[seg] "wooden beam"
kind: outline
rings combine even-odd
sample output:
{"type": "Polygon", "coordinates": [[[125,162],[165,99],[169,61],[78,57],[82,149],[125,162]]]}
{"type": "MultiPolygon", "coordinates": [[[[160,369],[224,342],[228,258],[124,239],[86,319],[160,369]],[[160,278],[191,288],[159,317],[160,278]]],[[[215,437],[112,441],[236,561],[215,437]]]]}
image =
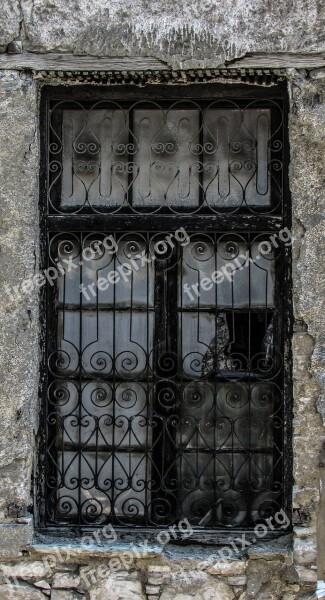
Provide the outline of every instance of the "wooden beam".
{"type": "Polygon", "coordinates": [[[167,63],[151,57],[105,57],[77,56],[69,54],[45,54],[23,53],[21,54],[0,54],[0,69],[16,69],[20,70],[31,69],[35,71],[120,71],[145,70],[158,71],[168,68],[167,63]]]}
{"type": "MultiPolygon", "coordinates": [[[[21,70],[30,69],[36,71],[59,71],[63,72],[88,71],[92,72],[97,71],[156,71],[171,70],[170,66],[165,62],[152,57],[106,57],[82,56],[67,54],[40,54],[34,53],[8,54],[0,54],[0,69],[16,69],[21,70]]],[[[321,53],[275,53],[271,54],[255,53],[250,53],[241,58],[230,61],[223,65],[216,66],[216,68],[224,70],[239,69],[261,69],[300,68],[313,69],[325,67],[325,52],[321,53]]]]}
{"type": "MultiPolygon", "coordinates": [[[[0,54],[0,69],[14,69],[21,70],[30,69],[37,72],[49,72],[53,71],[63,73],[106,72],[144,72],[148,71],[155,72],[172,72],[171,68],[166,62],[149,56],[139,57],[116,57],[76,56],[72,54],[41,54],[27,53],[25,54],[0,54]]],[[[224,73],[230,73],[237,69],[256,71],[266,69],[272,70],[289,68],[304,69],[317,69],[325,67],[325,52],[309,53],[298,53],[278,52],[273,54],[253,53],[247,54],[241,58],[230,61],[215,68],[224,73]]],[[[183,73],[190,73],[196,69],[183,69],[183,73]]],[[[208,69],[204,69],[205,74],[208,69]]],[[[178,68],[177,73],[181,72],[178,68]]]]}
{"type": "Polygon", "coordinates": [[[299,68],[313,69],[325,67],[325,52],[321,53],[275,53],[271,54],[255,53],[250,53],[241,58],[226,63],[226,68],[246,68],[259,69],[268,68],[272,69],[283,68],[299,68]]]}

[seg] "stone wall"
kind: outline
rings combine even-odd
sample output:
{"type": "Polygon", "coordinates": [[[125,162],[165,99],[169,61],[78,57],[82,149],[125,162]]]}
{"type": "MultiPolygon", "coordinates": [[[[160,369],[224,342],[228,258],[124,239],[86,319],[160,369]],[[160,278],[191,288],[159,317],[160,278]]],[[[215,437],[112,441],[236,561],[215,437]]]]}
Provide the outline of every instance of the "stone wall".
{"type": "Polygon", "coordinates": [[[194,0],[176,4],[173,0],[122,0],[94,0],[90,2],[83,0],[68,2],[64,0],[2,0],[2,31],[0,35],[0,46],[4,51],[10,42],[20,36],[25,52],[69,52],[99,56],[155,56],[175,65],[182,63],[183,68],[198,65],[212,66],[238,57],[247,52],[319,51],[324,40],[324,12],[321,0],[254,0],[245,1],[239,0],[194,0]]]}
{"type": "Polygon", "coordinates": [[[110,561],[121,553],[118,549],[74,548],[73,553],[64,546],[55,551],[54,545],[36,542],[33,531],[33,466],[35,462],[35,439],[38,425],[39,345],[38,299],[35,294],[14,294],[11,299],[5,289],[6,284],[11,288],[37,271],[39,255],[38,228],[39,116],[39,74],[31,69],[1,70],[1,59],[8,54],[0,55],[0,256],[1,370],[0,409],[2,428],[0,443],[0,599],[57,600],[84,598],[88,600],[185,600],[189,598],[204,600],[295,600],[306,600],[312,596],[317,579],[325,580],[325,503],[320,494],[325,485],[324,465],[325,415],[324,377],[325,333],[323,300],[325,293],[322,259],[324,244],[325,63],[317,68],[308,68],[308,61],[324,50],[324,25],[318,0],[284,2],[194,1],[179,5],[174,2],[117,1],[69,2],[58,0],[4,0],[1,7],[0,49],[4,54],[9,49],[37,55],[61,52],[99,56],[155,57],[175,68],[216,67],[250,52],[268,52],[269,65],[278,52],[300,52],[295,69],[295,55],[290,58],[290,68],[286,68],[290,106],[289,134],[291,155],[290,177],[293,211],[293,258],[294,324],[293,345],[294,414],[293,427],[294,473],[293,503],[297,522],[293,533],[274,543],[255,543],[221,562],[216,547],[166,545],[160,548],[150,547],[121,568],[111,568],[110,561]],[[305,56],[306,67],[301,67],[301,51],[305,56]]]}

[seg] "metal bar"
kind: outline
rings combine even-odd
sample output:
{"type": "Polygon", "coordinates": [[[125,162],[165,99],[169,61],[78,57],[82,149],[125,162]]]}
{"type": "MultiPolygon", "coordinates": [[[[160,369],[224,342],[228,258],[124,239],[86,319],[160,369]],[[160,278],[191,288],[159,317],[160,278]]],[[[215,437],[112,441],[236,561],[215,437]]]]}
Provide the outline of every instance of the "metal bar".
{"type": "Polygon", "coordinates": [[[158,215],[153,215],[92,215],[71,215],[67,216],[51,215],[46,218],[49,231],[76,231],[93,229],[99,231],[151,231],[175,231],[181,227],[191,231],[238,231],[251,232],[258,231],[262,232],[279,230],[284,226],[282,216],[230,215],[221,214],[217,215],[212,214],[204,216],[199,214],[195,215],[158,215]]]}
{"type": "MultiPolygon", "coordinates": [[[[275,287],[271,267],[254,258],[258,241],[280,231],[288,212],[283,155],[283,101],[245,92],[246,99],[221,99],[215,94],[211,123],[217,128],[227,109],[232,111],[222,143],[200,125],[200,146],[206,138],[211,170],[208,185],[199,174],[206,191],[200,210],[191,195],[191,175],[179,196],[179,173],[191,173],[186,143],[197,139],[195,118],[185,116],[189,106],[195,111],[200,101],[184,100],[173,108],[167,98],[156,104],[149,95],[142,107],[149,107],[145,119],[160,130],[152,135],[150,164],[144,165],[151,184],[134,194],[136,144],[130,151],[130,134],[138,126],[127,121],[129,144],[123,142],[123,131],[111,132],[110,156],[118,154],[102,196],[95,190],[106,164],[100,164],[100,124],[136,104],[115,102],[118,96],[99,95],[106,102],[95,109],[91,93],[85,102],[76,102],[74,91],[69,102],[59,90],[52,108],[47,144],[49,151],[46,189],[42,192],[50,201],[46,223],[53,244],[52,263],[59,265],[61,252],[74,253],[73,239],[85,244],[87,240],[113,233],[118,244],[112,263],[106,249],[101,257],[83,267],[80,260],[77,282],[73,270],[64,274],[63,289],[59,274],[56,293],[52,288],[48,326],[49,362],[47,464],[48,509],[44,522],[85,527],[110,522],[121,528],[169,525],[186,516],[213,539],[212,528],[253,526],[258,517],[258,498],[263,496],[263,506],[282,506],[284,493],[289,485],[288,471],[282,467],[288,424],[280,419],[287,414],[278,392],[283,385],[283,371],[275,357],[275,349],[288,359],[284,346],[289,320],[287,305],[289,291],[281,292],[288,258],[278,266],[275,287]],[[270,170],[272,197],[265,199],[266,181],[256,184],[256,143],[246,129],[265,108],[273,113],[270,154],[265,145],[262,157],[270,170]],[[239,261],[229,284],[228,279],[209,296],[202,279],[220,264],[229,265],[246,250],[250,259],[246,271],[239,261]],[[131,279],[118,278],[113,287],[97,288],[99,278],[124,260],[134,261],[131,279]],[[176,241],[163,257],[155,244],[182,227],[190,237],[179,253],[176,241]],[[218,176],[218,151],[222,155],[224,179],[229,172],[228,183],[219,194],[215,180],[218,176]],[[126,178],[130,192],[122,207],[118,204],[119,186],[125,185],[124,153],[127,161],[126,178]],[[75,292],[91,280],[97,293],[85,300],[75,292]],[[136,267],[143,246],[154,266],[136,267]],[[62,135],[63,118],[73,123],[74,139],[62,135]],[[185,282],[196,285],[197,295],[189,301],[182,287],[185,282]],[[63,190],[64,156],[69,156],[69,182],[63,190]],[[267,334],[271,363],[263,350],[267,334]],[[276,320],[274,337],[270,340],[271,319],[276,320]],[[170,108],[161,126],[160,111],[170,108]],[[181,277],[181,294],[176,290],[181,277]],[[80,360],[75,364],[75,349],[80,360]],[[160,188],[163,200],[159,208],[160,188]]],[[[203,152],[199,156],[203,168],[205,158],[203,152]]],[[[285,374],[288,392],[290,373],[285,374]]],[[[201,106],[209,104],[205,96],[201,106]]]]}

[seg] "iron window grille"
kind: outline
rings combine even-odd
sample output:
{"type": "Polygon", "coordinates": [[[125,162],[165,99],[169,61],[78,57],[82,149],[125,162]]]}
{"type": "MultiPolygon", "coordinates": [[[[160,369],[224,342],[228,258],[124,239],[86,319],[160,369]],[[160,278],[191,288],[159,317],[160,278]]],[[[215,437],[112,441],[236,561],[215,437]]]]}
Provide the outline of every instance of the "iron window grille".
{"type": "Polygon", "coordinates": [[[44,299],[44,396],[43,425],[40,442],[39,528],[87,529],[110,523],[124,530],[170,526],[186,517],[198,533],[249,529],[281,509],[290,512],[290,360],[288,339],[290,331],[289,286],[290,248],[282,242],[278,232],[290,225],[287,178],[286,97],[280,86],[265,90],[259,87],[203,85],[187,87],[156,87],[126,93],[118,89],[44,89],[42,104],[42,165],[41,174],[44,265],[52,275],[44,299]],[[269,252],[259,253],[260,244],[273,238],[276,243],[269,252]],[[220,272],[228,275],[211,283],[211,274],[220,272]]]}

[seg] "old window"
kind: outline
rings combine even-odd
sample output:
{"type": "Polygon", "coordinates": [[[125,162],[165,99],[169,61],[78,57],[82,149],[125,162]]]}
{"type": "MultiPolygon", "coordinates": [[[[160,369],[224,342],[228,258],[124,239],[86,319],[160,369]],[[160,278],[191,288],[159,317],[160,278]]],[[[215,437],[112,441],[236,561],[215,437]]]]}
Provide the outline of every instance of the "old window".
{"type": "Polygon", "coordinates": [[[284,99],[281,90],[244,89],[203,86],[195,88],[156,88],[141,98],[139,89],[130,93],[127,101],[124,92],[71,90],[70,95],[59,89],[44,93],[43,198],[45,206],[47,273],[44,444],[41,526],[86,527],[111,523],[122,528],[169,526],[186,517],[197,530],[248,528],[288,504],[287,429],[286,420],[289,384],[287,333],[288,232],[285,163],[284,99]]]}

